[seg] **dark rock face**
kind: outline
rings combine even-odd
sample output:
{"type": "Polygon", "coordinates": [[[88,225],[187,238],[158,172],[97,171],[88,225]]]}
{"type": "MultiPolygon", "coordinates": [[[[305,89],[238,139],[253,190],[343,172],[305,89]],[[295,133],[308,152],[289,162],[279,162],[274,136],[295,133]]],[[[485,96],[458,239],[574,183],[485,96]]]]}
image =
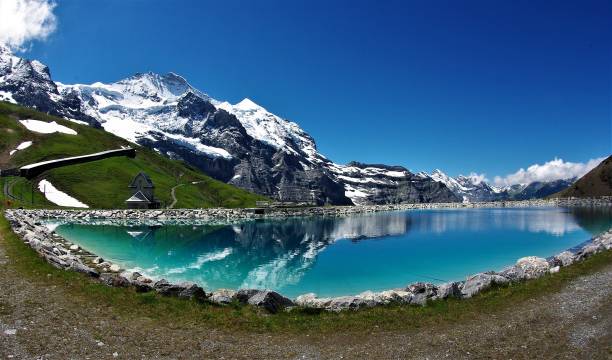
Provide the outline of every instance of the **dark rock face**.
{"type": "Polygon", "coordinates": [[[365,195],[353,198],[353,202],[357,202],[361,205],[383,204],[419,203],[442,202],[458,202],[462,199],[456,195],[444,184],[433,180],[429,177],[415,175],[405,168],[400,166],[391,166],[376,164],[365,164],[357,162],[352,162],[343,168],[335,168],[343,183],[365,195]]]}
{"type": "Polygon", "coordinates": [[[0,84],[0,91],[11,94],[13,100],[19,104],[53,115],[84,121],[93,126],[101,127],[97,120],[81,111],[80,99],[73,94],[69,93],[61,95],[58,90],[57,86],[51,79],[49,68],[38,61],[33,61],[13,56],[9,49],[0,44],[0,76],[3,80],[0,84]]]}

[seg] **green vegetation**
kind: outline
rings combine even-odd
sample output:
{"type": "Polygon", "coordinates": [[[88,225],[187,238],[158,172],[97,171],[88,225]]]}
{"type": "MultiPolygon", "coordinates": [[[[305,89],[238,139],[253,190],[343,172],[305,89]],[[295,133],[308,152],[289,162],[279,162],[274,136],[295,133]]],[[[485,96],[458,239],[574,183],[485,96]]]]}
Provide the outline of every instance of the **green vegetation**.
{"type": "Polygon", "coordinates": [[[129,320],[144,317],[151,319],[151,325],[211,327],[235,331],[282,332],[300,332],[320,333],[340,331],[347,332],[362,332],[376,328],[380,330],[416,329],[430,325],[458,322],[493,313],[559,290],[570,281],[582,275],[590,274],[612,263],[612,250],[594,256],[584,261],[562,269],[559,273],[522,283],[498,287],[482,293],[469,300],[448,300],[431,302],[427,307],[409,306],[390,306],[338,313],[321,312],[303,309],[269,315],[249,306],[237,305],[223,307],[161,296],[154,293],[139,294],[130,289],[107,287],[79,273],[56,269],[40,258],[10,230],[8,222],[1,216],[0,221],[0,240],[16,269],[29,280],[47,286],[62,286],[71,296],[71,301],[93,306],[111,307],[116,315],[129,320]]]}
{"type": "Polygon", "coordinates": [[[137,155],[135,159],[123,157],[112,158],[54,169],[44,173],[31,182],[24,179],[12,180],[3,179],[3,184],[7,181],[15,183],[11,185],[12,193],[22,201],[12,201],[16,206],[33,207],[47,207],[52,206],[35,187],[34,202],[32,203],[32,183],[36,184],[43,178],[48,180],[56,187],[94,208],[125,208],[124,202],[131,194],[127,186],[132,179],[138,172],[143,171],[149,175],[156,186],[155,193],[165,206],[172,203],[171,190],[175,185],[183,184],[176,191],[177,202],[174,208],[241,207],[255,206],[255,201],[265,198],[215,180],[179,161],[170,160],[148,149],[135,145],[104,131],[58,118],[16,105],[0,102],[0,167],[4,168],[17,167],[32,163],[60,158],[87,154],[127,146],[137,146],[137,155]],[[19,119],[33,119],[58,122],[77,131],[78,135],[55,134],[40,134],[29,131],[18,122],[19,119]],[[24,141],[34,141],[31,146],[10,156],[8,152],[24,141]]]}

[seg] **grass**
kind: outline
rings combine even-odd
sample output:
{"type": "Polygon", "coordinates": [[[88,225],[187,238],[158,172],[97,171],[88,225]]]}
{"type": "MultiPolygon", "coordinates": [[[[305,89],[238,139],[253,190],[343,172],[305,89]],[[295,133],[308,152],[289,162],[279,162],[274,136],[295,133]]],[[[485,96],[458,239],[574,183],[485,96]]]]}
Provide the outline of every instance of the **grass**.
{"type": "MultiPolygon", "coordinates": [[[[167,205],[172,202],[171,190],[175,185],[184,184],[176,190],[177,201],[176,208],[239,207],[252,207],[258,201],[266,198],[215,180],[182,162],[168,159],[146,148],[137,146],[137,155],[135,159],[124,157],[111,158],[83,164],[68,166],[47,171],[31,181],[22,180],[15,184],[15,191],[31,188],[31,183],[37,184],[43,178],[48,180],[56,187],[94,208],[125,208],[124,201],[132,195],[127,186],[138,172],[143,171],[149,175],[156,186],[155,196],[167,205]]],[[[103,130],[79,124],[15,105],[0,102],[0,167],[17,167],[36,162],[86,154],[127,146],[136,146],[103,130]],[[53,134],[40,134],[29,131],[16,120],[25,118],[49,121],[55,121],[76,131],[79,135],[53,134]],[[8,152],[24,141],[33,141],[31,146],[9,157],[8,152]]],[[[14,206],[35,207],[51,206],[35,188],[35,202],[31,203],[31,193],[24,201],[16,202],[14,206]]]]}
{"type": "Polygon", "coordinates": [[[185,326],[210,327],[224,330],[235,331],[320,333],[327,333],[340,331],[361,333],[375,328],[379,330],[416,330],[422,327],[465,321],[513,307],[522,302],[558,291],[570,281],[582,275],[593,273],[612,263],[612,250],[594,256],[584,261],[562,269],[559,273],[526,282],[493,288],[468,300],[457,300],[453,299],[432,302],[426,307],[394,305],[339,313],[330,313],[303,309],[271,315],[263,313],[257,309],[236,304],[224,307],[165,297],[152,293],[140,294],[130,289],[112,288],[102,285],[79,273],[55,269],[40,258],[10,230],[8,222],[1,216],[0,221],[0,239],[18,272],[32,282],[47,286],[61,286],[71,295],[70,300],[88,306],[111,307],[116,315],[128,319],[147,317],[156,325],[171,326],[178,324],[185,326]]]}
{"type": "Polygon", "coordinates": [[[4,178],[0,178],[0,202],[6,206],[10,203],[11,207],[16,207],[18,206],[26,208],[52,208],[56,207],[53,203],[49,202],[40,191],[38,191],[36,184],[33,182],[24,178],[18,177],[6,177],[4,178]],[[19,199],[17,200],[6,196],[3,190],[6,183],[11,194],[19,199]]]}

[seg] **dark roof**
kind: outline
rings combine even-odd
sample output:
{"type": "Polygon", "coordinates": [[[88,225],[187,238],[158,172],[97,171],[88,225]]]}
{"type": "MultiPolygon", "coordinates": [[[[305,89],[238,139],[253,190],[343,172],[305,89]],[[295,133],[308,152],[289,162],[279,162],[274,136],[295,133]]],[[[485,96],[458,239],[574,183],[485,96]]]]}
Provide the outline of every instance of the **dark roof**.
{"type": "Polygon", "coordinates": [[[144,202],[149,203],[151,202],[142,192],[138,191],[133,196],[126,200],[126,202],[144,202]]]}
{"type": "Polygon", "coordinates": [[[139,177],[143,177],[145,179],[146,183],[145,187],[148,188],[154,188],[153,182],[152,182],[150,178],[146,173],[142,172],[138,173],[140,174],[137,174],[128,187],[131,188],[136,188],[136,182],[139,177]]]}

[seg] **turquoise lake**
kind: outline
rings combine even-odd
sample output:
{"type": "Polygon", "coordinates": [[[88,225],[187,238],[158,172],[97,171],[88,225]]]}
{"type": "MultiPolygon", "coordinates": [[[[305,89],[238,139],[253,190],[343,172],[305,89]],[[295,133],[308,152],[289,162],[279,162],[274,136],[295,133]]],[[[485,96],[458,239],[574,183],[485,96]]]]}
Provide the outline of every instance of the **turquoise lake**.
{"type": "Polygon", "coordinates": [[[194,281],[209,291],[221,288],[268,288],[290,297],[310,292],[323,296],[335,296],[357,294],[366,290],[377,291],[400,287],[419,281],[438,283],[463,279],[468,275],[489,270],[499,270],[514,263],[518,258],[531,255],[547,257],[578,245],[612,226],[612,212],[608,209],[556,208],[501,208],[497,209],[457,209],[417,210],[356,215],[345,217],[311,217],[284,219],[253,220],[230,224],[186,225],[167,224],[154,226],[130,225],[59,224],[56,232],[87,250],[130,270],[136,270],[156,279],[164,278],[170,281],[194,281]]]}

